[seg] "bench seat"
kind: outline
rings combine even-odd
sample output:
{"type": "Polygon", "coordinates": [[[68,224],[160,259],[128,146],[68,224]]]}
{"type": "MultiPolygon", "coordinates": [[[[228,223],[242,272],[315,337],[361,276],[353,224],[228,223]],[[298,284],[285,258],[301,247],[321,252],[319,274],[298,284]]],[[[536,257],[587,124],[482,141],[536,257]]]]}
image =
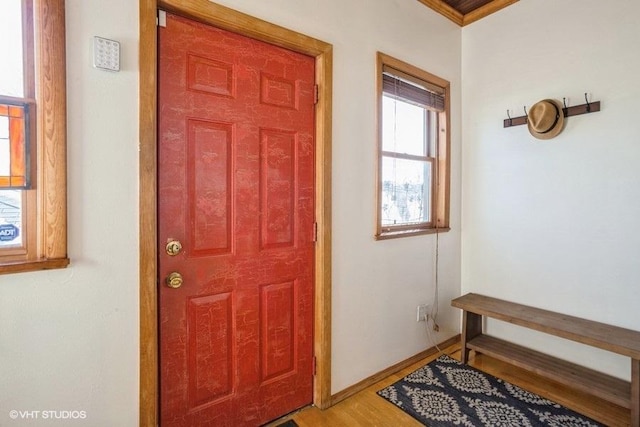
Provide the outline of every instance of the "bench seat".
{"type": "Polygon", "coordinates": [[[631,426],[640,427],[640,332],[524,305],[482,295],[470,293],[452,300],[451,305],[463,310],[463,320],[461,340],[462,363],[467,363],[470,349],[517,366],[598,397],[631,410],[631,426]],[[630,357],[631,361],[631,383],[602,373],[483,333],[483,316],[493,318],[630,357]]]}

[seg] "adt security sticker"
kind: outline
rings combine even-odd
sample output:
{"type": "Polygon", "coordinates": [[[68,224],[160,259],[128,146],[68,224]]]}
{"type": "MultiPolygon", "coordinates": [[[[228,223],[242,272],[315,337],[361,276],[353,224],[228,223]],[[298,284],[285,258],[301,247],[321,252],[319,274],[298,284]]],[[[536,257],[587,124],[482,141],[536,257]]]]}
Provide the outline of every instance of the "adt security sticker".
{"type": "Polygon", "coordinates": [[[12,241],[19,236],[19,229],[15,225],[11,224],[0,224],[0,241],[3,242],[12,241]]]}

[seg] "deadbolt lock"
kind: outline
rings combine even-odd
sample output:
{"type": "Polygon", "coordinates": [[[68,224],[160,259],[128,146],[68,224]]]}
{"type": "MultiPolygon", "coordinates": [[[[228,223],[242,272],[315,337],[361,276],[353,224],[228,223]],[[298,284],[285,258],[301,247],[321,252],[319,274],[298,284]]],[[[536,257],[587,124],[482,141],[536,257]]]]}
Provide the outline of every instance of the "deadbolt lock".
{"type": "Polygon", "coordinates": [[[176,289],[182,286],[183,282],[183,278],[181,274],[177,272],[172,272],[167,276],[165,281],[166,281],[167,286],[171,288],[176,289]]]}
{"type": "Polygon", "coordinates": [[[175,256],[179,254],[180,253],[182,249],[182,245],[180,241],[171,239],[166,245],[165,250],[166,248],[166,253],[171,256],[175,256]]]}

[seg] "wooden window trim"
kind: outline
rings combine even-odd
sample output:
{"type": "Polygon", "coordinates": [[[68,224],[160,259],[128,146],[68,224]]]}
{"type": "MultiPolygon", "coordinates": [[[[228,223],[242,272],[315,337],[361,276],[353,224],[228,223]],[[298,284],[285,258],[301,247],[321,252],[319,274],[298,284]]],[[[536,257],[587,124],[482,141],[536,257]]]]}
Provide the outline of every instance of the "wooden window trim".
{"type": "Polygon", "coordinates": [[[26,235],[27,254],[19,259],[0,257],[0,274],[22,272],[66,267],[70,262],[67,256],[66,143],[66,62],[65,39],[65,0],[33,0],[34,39],[26,41],[34,46],[36,113],[37,127],[35,149],[35,184],[33,189],[24,191],[23,204],[26,235]]]}
{"type": "Polygon", "coordinates": [[[450,83],[446,80],[407,63],[378,51],[376,73],[377,108],[378,152],[378,166],[376,180],[376,240],[380,240],[444,232],[450,231],[449,213],[450,209],[450,153],[451,149],[450,136],[450,83]],[[437,112],[439,125],[437,147],[437,156],[434,163],[435,169],[436,188],[432,193],[432,218],[436,219],[427,225],[423,224],[415,226],[397,226],[392,231],[384,230],[389,227],[382,226],[381,209],[382,197],[382,170],[383,148],[382,112],[383,90],[383,71],[389,68],[444,89],[445,106],[443,112],[437,112]]]}

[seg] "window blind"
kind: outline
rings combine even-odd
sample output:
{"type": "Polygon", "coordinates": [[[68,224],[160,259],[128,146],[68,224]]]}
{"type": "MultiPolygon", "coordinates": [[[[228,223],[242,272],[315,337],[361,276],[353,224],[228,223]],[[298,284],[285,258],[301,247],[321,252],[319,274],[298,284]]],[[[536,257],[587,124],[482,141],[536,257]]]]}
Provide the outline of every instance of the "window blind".
{"type": "Polygon", "coordinates": [[[388,67],[384,67],[383,72],[383,92],[387,95],[396,98],[403,99],[434,110],[441,111],[445,111],[445,89],[426,82],[392,69],[388,67]]]}

